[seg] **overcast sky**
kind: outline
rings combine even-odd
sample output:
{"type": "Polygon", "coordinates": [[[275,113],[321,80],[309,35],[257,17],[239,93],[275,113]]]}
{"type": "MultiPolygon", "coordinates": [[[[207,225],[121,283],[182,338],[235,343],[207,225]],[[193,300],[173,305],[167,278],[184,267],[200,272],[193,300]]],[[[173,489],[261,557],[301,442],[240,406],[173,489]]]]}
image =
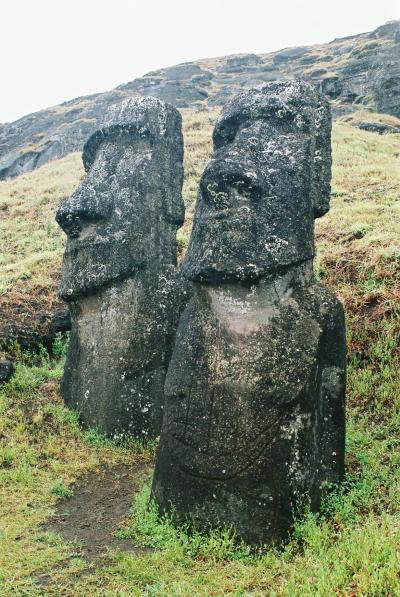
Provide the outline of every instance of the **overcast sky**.
{"type": "Polygon", "coordinates": [[[107,90],[154,69],[190,60],[242,52],[262,53],[290,46],[328,42],[335,38],[372,30],[387,21],[400,17],[400,0],[130,0],[0,0],[0,53],[1,59],[0,122],[11,121],[23,115],[81,95],[107,90]]]}

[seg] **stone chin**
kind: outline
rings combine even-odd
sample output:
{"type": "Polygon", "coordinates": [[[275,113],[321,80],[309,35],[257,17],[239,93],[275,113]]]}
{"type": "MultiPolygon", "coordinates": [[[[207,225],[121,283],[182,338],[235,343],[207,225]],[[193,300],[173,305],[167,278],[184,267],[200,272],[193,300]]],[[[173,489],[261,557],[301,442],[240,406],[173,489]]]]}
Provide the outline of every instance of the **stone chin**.
{"type": "Polygon", "coordinates": [[[120,282],[127,278],[132,278],[139,269],[143,269],[144,264],[136,259],[132,259],[132,249],[128,250],[120,241],[107,241],[81,245],[75,241],[68,242],[63,262],[63,273],[59,293],[61,299],[68,302],[93,294],[115,282],[120,282]]]}
{"type": "Polygon", "coordinates": [[[238,231],[220,232],[218,237],[221,242],[217,247],[212,247],[212,227],[208,226],[204,232],[203,241],[192,245],[182,266],[182,271],[186,278],[192,281],[212,284],[222,282],[247,281],[256,281],[263,277],[273,274],[313,259],[314,255],[313,241],[308,242],[302,241],[303,246],[299,252],[299,247],[293,239],[287,240],[276,235],[266,236],[263,240],[262,246],[252,238],[239,241],[236,245],[234,240],[238,235],[238,231]],[[200,248],[205,245],[210,246],[210,250],[206,252],[200,248]]]}

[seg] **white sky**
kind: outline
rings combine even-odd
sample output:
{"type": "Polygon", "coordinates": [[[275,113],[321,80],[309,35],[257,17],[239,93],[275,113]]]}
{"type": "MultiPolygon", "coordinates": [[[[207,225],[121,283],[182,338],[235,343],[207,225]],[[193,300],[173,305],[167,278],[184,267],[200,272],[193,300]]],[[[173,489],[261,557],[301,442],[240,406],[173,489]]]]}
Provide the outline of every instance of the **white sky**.
{"type": "Polygon", "coordinates": [[[154,69],[190,60],[242,52],[262,53],[290,46],[329,42],[334,38],[369,31],[386,22],[400,17],[400,0],[138,0],[0,0],[0,53],[1,59],[0,122],[11,121],[23,115],[78,96],[110,89],[154,69]]]}

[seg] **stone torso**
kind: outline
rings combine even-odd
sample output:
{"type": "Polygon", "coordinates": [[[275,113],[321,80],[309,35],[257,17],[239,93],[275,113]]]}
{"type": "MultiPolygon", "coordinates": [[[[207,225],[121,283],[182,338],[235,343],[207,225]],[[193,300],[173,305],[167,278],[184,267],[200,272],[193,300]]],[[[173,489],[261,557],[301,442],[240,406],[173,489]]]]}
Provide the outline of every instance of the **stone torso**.
{"type": "Polygon", "coordinates": [[[168,426],[174,441],[178,466],[205,477],[225,479],[234,477],[249,466],[274,440],[277,428],[289,404],[305,399],[307,392],[314,392],[318,378],[315,366],[321,332],[320,323],[308,313],[298,289],[281,280],[277,283],[273,280],[249,287],[234,285],[198,286],[185,316],[185,334],[179,337],[177,350],[174,357],[183,364],[174,370],[173,363],[166,384],[168,426]]]}
{"type": "Polygon", "coordinates": [[[79,410],[81,418],[87,427],[98,427],[108,436],[132,435],[145,441],[153,429],[161,429],[164,378],[172,349],[172,344],[178,317],[176,292],[179,287],[176,269],[171,267],[156,273],[139,272],[136,276],[82,299],[71,306],[72,321],[71,347],[68,356],[61,391],[67,404],[79,410]]]}
{"type": "Polygon", "coordinates": [[[233,285],[197,286],[180,322],[175,349],[166,380],[163,432],[159,455],[161,466],[167,461],[172,475],[180,480],[168,492],[169,497],[201,526],[206,518],[210,524],[232,524],[249,540],[256,543],[266,536],[283,537],[291,524],[291,509],[308,495],[314,507],[318,506],[329,470],[331,481],[339,481],[344,446],[342,434],[331,433],[332,417],[342,418],[341,396],[344,383],[343,363],[332,350],[333,340],[343,350],[344,340],[334,322],[343,318],[341,306],[327,290],[315,282],[309,266],[301,266],[282,277],[278,276],[250,287],[233,285]],[[247,508],[258,525],[250,526],[240,503],[251,500],[247,508]]]}

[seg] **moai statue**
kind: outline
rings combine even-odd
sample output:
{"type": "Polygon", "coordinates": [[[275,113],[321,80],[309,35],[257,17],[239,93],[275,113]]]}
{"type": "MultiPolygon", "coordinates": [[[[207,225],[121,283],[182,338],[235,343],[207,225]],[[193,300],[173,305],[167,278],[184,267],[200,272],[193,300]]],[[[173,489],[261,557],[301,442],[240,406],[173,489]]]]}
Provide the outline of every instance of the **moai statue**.
{"type": "Polygon", "coordinates": [[[68,302],[72,321],[71,341],[61,388],[66,404],[78,410],[84,426],[96,428],[108,436],[129,435],[138,438],[154,438],[159,434],[161,426],[164,382],[180,312],[184,298],[178,276],[176,233],[184,219],[184,206],[181,194],[183,178],[183,142],[180,113],[156,98],[131,98],[109,108],[102,127],[90,137],[83,149],[83,161],[87,174],[78,189],[58,210],[56,220],[68,236],[64,259],[60,296],[68,302]]]}
{"type": "Polygon", "coordinates": [[[166,378],[164,418],[152,490],[152,494],[161,511],[174,512],[180,521],[189,520],[198,528],[230,527],[250,545],[270,544],[285,539],[298,507],[307,500],[317,510],[325,485],[341,480],[344,468],[345,325],[342,306],[329,290],[317,282],[313,274],[314,220],[329,210],[331,163],[330,133],[331,123],[328,104],[314,88],[300,81],[272,82],[261,88],[242,93],[227,104],[214,129],[214,156],[202,175],[191,241],[183,268],[184,274],[194,282],[194,294],[181,317],[176,342],[166,378]]]}

